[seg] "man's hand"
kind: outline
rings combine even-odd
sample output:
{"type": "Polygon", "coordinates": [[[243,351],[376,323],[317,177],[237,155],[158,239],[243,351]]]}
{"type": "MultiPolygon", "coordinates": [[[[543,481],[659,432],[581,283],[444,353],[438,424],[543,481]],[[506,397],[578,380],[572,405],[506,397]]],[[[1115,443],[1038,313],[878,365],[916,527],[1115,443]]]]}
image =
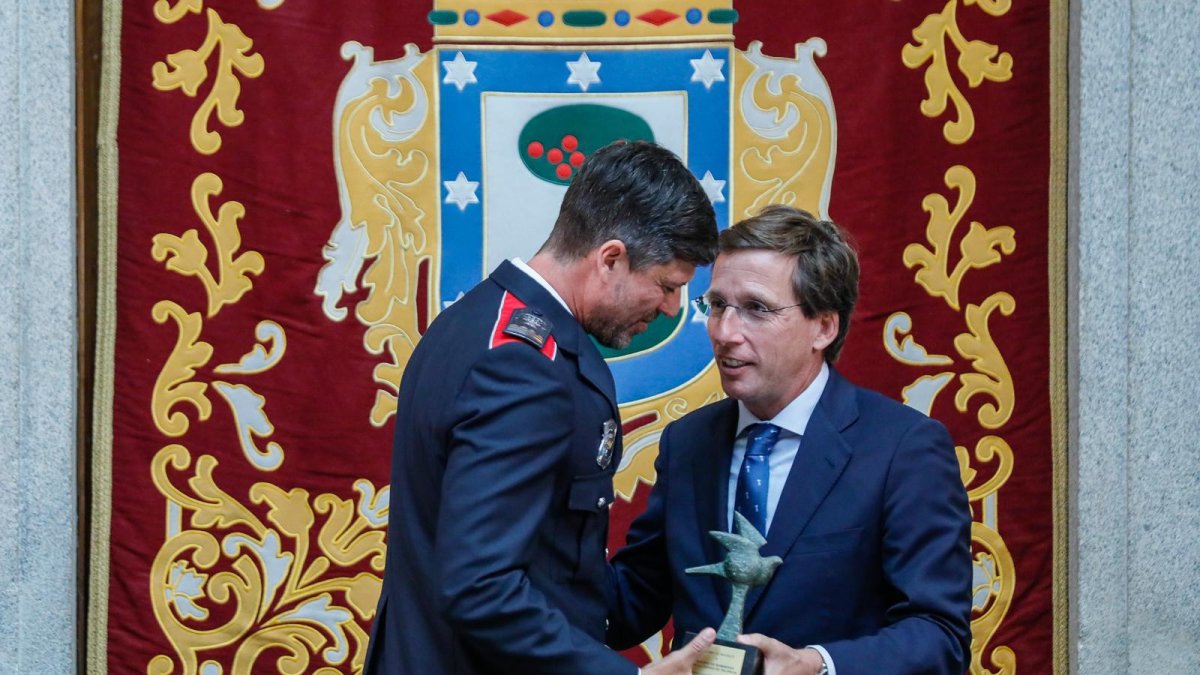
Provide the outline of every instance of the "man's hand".
{"type": "Polygon", "coordinates": [[[763,675],[816,675],[824,665],[824,661],[820,653],[811,648],[795,649],[775,639],[757,633],[738,636],[737,640],[742,643],[751,645],[759,649],[763,657],[763,675]]]}
{"type": "Polygon", "coordinates": [[[641,669],[642,675],[691,675],[691,668],[700,656],[715,643],[716,633],[712,628],[705,628],[694,638],[681,649],[673,652],[663,659],[641,669]]]}

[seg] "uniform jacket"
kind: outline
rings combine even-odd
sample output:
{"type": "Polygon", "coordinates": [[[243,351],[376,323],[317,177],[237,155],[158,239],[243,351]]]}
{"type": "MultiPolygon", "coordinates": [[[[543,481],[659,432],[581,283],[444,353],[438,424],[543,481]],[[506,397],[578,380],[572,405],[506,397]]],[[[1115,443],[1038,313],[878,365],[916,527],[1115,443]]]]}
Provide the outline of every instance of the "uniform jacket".
{"type": "Polygon", "coordinates": [[[621,674],[637,672],[627,660],[604,646],[607,521],[613,493],[612,478],[621,456],[619,417],[611,372],[586,334],[564,307],[525,273],[506,261],[487,279],[447,309],[431,325],[406,366],[399,393],[391,482],[387,559],[382,590],[369,647],[366,672],[393,675],[471,675],[488,673],[621,674]],[[550,324],[541,346],[505,333],[515,311],[524,308],[550,324]]]}
{"type": "MultiPolygon", "coordinates": [[[[886,397],[855,386],[831,369],[828,384],[809,422],[760,554],[784,558],[768,585],[751,591],[747,599],[743,633],[760,632],[796,647],[819,644],[829,651],[839,675],[931,673],[962,675],[969,660],[971,575],[970,542],[971,517],[952,441],[941,424],[886,397]]],[[[667,427],[660,441],[656,480],[645,513],[634,522],[611,570],[611,644],[619,648],[634,644],[660,628],[673,612],[677,647],[684,633],[720,625],[731,596],[728,582],[716,576],[683,574],[684,568],[722,561],[727,551],[706,532],[726,529],[728,479],[738,413],[736,401],[727,400],[699,409],[667,427]]]]}

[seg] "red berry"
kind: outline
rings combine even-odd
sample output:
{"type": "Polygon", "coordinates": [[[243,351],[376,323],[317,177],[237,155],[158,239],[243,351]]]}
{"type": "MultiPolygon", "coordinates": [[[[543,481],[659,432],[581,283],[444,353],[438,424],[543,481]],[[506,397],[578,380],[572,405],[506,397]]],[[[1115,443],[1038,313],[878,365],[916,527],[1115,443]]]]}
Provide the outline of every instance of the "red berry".
{"type": "Polygon", "coordinates": [[[584,153],[579,152],[573,152],[570,157],[569,161],[572,166],[577,167],[581,166],[585,159],[584,153]]]}
{"type": "Polygon", "coordinates": [[[560,164],[556,167],[556,175],[561,179],[566,179],[571,176],[572,170],[568,164],[564,163],[560,164]]]}
{"type": "Polygon", "coordinates": [[[534,141],[528,144],[527,151],[529,156],[535,159],[539,158],[543,155],[544,149],[543,144],[537,141],[534,141]]]}
{"type": "Polygon", "coordinates": [[[557,148],[553,148],[548,151],[546,156],[548,161],[553,164],[559,164],[563,159],[563,154],[561,150],[557,148]]]}
{"type": "Polygon", "coordinates": [[[570,152],[576,150],[578,146],[578,141],[576,137],[572,135],[565,135],[561,142],[561,147],[566,151],[570,152]]]}

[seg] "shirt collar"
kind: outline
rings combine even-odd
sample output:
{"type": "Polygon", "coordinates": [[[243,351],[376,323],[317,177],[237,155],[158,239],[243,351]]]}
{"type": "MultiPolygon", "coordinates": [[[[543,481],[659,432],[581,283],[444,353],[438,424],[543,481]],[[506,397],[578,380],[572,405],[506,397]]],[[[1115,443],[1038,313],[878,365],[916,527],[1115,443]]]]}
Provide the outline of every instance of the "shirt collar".
{"type": "Polygon", "coordinates": [[[548,293],[562,305],[567,312],[573,316],[571,310],[565,301],[555,289],[538,273],[519,257],[510,258],[510,261],[513,265],[531,277],[534,281],[547,290],[548,293]]]}
{"type": "Polygon", "coordinates": [[[741,401],[738,402],[738,410],[737,435],[741,435],[748,426],[760,422],[767,421],[780,427],[785,431],[798,436],[802,436],[829,379],[828,363],[822,362],[819,373],[803,392],[793,400],[771,420],[761,420],[751,413],[741,401]]]}

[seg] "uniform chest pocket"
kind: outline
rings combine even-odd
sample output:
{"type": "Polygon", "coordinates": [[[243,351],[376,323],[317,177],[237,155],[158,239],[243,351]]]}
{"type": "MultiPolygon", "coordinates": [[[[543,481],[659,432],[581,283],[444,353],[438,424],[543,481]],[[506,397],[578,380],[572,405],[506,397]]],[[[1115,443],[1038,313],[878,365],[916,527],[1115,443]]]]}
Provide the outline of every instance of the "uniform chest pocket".
{"type": "Polygon", "coordinates": [[[577,580],[594,581],[603,576],[606,559],[606,550],[609,510],[613,500],[613,472],[606,471],[598,474],[576,477],[572,481],[568,496],[568,508],[570,512],[571,541],[576,562],[571,576],[577,580]]]}
{"type": "Polygon", "coordinates": [[[577,511],[593,513],[602,513],[607,519],[608,507],[612,504],[613,494],[613,473],[605,471],[601,473],[587,476],[575,477],[572,481],[568,498],[568,508],[573,511],[577,511]]]}

